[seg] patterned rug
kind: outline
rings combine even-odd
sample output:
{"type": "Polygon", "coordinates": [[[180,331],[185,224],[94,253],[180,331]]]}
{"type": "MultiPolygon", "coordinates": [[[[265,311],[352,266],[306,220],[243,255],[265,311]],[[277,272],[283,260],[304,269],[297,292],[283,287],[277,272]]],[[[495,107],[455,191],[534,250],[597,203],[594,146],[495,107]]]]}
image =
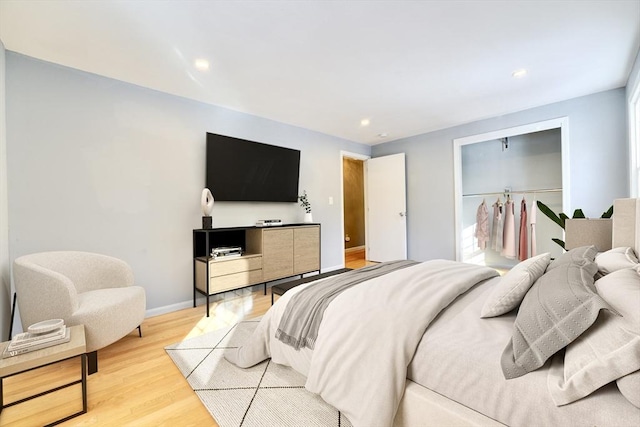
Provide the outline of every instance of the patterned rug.
{"type": "Polygon", "coordinates": [[[242,321],[234,326],[216,331],[183,341],[166,347],[166,351],[220,427],[283,426],[351,426],[347,418],[317,395],[309,392],[304,388],[305,377],[288,367],[276,364],[268,360],[248,369],[241,369],[227,362],[223,357],[224,349],[241,346],[249,337],[258,324],[259,320],[242,321]]]}

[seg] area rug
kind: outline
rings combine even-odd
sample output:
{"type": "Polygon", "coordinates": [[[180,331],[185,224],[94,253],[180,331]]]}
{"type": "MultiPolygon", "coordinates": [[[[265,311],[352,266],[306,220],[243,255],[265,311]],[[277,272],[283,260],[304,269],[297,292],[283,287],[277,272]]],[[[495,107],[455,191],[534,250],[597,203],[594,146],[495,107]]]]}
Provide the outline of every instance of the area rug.
{"type": "Polygon", "coordinates": [[[276,364],[268,360],[248,369],[241,369],[226,361],[223,356],[224,350],[242,345],[250,336],[258,324],[259,320],[250,320],[241,322],[233,326],[196,337],[165,347],[166,351],[220,427],[285,426],[352,426],[347,418],[317,395],[309,392],[304,387],[306,378],[289,367],[276,364]]]}

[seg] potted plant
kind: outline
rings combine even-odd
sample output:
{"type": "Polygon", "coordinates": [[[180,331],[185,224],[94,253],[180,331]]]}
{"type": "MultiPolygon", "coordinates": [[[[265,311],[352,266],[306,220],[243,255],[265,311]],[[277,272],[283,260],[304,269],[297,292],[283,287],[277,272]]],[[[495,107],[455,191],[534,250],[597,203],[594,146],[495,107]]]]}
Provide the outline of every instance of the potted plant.
{"type": "Polygon", "coordinates": [[[304,221],[306,223],[311,223],[313,222],[311,210],[311,206],[307,195],[306,190],[304,190],[302,195],[298,196],[298,199],[300,203],[300,206],[305,210],[304,221]]]}

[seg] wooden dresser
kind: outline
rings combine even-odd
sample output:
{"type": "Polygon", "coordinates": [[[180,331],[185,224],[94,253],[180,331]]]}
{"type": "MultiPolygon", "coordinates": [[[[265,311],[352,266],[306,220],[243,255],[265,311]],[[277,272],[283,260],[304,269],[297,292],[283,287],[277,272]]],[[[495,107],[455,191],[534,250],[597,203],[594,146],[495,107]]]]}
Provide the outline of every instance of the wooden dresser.
{"type": "Polygon", "coordinates": [[[239,227],[204,229],[193,230],[193,274],[194,308],[198,292],[207,298],[207,316],[209,316],[209,296],[228,291],[263,283],[266,291],[267,282],[320,270],[320,224],[309,224],[305,223],[268,227],[239,227]],[[240,246],[244,252],[241,257],[211,257],[212,248],[240,246]]]}

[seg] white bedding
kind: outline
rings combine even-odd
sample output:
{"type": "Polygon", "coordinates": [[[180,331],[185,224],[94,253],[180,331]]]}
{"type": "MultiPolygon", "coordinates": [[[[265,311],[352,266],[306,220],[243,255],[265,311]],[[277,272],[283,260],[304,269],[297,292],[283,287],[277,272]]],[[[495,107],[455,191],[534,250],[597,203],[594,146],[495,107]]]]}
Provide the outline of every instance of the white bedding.
{"type": "MultiPolygon", "coordinates": [[[[628,402],[613,383],[578,401],[558,408],[552,400],[547,385],[550,363],[537,370],[519,378],[505,380],[500,365],[500,356],[512,335],[515,312],[494,318],[480,319],[480,314],[484,303],[499,280],[495,278],[483,283],[461,296],[429,326],[408,369],[408,378],[425,387],[494,419],[510,426],[609,426],[613,427],[640,426],[640,411],[628,402]]],[[[555,356],[554,363],[562,363],[561,354],[555,356]]]]}
{"type": "Polygon", "coordinates": [[[321,395],[323,399],[344,413],[355,426],[391,425],[405,388],[407,368],[426,329],[433,319],[458,296],[480,282],[497,275],[493,269],[444,260],[433,260],[400,270],[349,289],[338,296],[325,312],[314,351],[307,349],[297,351],[273,338],[286,304],[293,294],[302,290],[303,285],[288,292],[266,313],[248,344],[240,348],[228,351],[224,356],[231,362],[242,367],[249,367],[270,357],[274,362],[290,366],[307,376],[306,388],[321,395]]]}

